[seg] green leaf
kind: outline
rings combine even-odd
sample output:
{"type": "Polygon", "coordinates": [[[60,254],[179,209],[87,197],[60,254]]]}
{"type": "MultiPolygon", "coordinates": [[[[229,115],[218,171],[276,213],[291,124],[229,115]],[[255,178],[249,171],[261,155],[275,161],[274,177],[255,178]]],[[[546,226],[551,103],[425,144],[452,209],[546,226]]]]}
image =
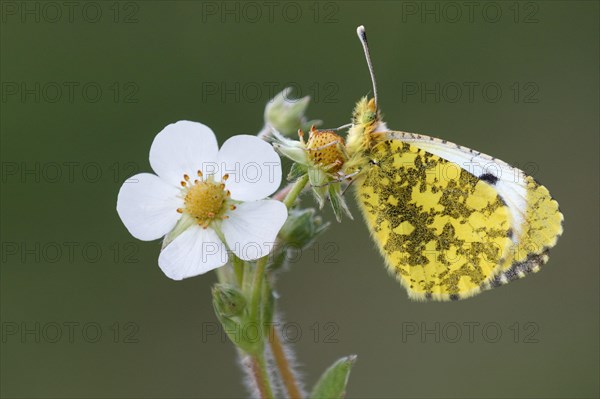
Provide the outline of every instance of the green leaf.
{"type": "Polygon", "coordinates": [[[351,355],[338,360],[324,372],[315,386],[310,396],[311,399],[340,399],[345,397],[346,391],[346,387],[351,369],[356,359],[356,355],[351,355]]]}

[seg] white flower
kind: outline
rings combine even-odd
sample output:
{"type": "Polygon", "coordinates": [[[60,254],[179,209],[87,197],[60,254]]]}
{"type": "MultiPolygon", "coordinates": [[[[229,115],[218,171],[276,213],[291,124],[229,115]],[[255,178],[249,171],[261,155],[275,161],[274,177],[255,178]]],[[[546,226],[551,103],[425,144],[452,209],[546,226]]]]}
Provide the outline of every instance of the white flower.
{"type": "Polygon", "coordinates": [[[282,202],[265,199],[279,187],[281,180],[281,160],[270,144],[254,136],[240,135],[229,138],[219,150],[215,136],[210,128],[200,123],[187,121],[179,121],[164,128],[155,138],[151,146],[149,159],[152,168],[156,174],[142,173],[129,178],[122,186],[118,194],[117,209],[119,216],[131,234],[142,241],[154,240],[167,235],[158,263],[165,274],[175,281],[205,273],[228,262],[228,254],[223,238],[231,251],[242,260],[255,260],[268,254],[280,229],[287,218],[287,209],[282,202]]]}

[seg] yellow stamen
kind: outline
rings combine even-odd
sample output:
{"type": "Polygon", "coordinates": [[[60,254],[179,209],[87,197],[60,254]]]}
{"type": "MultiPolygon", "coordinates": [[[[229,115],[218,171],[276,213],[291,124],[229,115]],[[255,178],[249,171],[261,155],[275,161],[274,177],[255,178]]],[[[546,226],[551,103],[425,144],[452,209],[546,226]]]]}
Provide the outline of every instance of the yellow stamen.
{"type": "Polygon", "coordinates": [[[195,218],[200,227],[207,228],[213,220],[223,214],[227,206],[226,201],[228,194],[223,190],[224,184],[216,183],[211,179],[206,181],[198,180],[194,180],[194,184],[188,186],[183,180],[181,185],[188,188],[185,193],[184,202],[185,207],[176,210],[180,213],[184,212],[195,218]]]}

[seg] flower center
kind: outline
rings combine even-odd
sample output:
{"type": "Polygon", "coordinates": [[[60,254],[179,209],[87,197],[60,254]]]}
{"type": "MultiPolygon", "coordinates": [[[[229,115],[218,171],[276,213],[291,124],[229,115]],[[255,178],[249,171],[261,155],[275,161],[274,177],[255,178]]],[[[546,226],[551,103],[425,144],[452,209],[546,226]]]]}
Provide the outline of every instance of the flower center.
{"type": "MultiPolygon", "coordinates": [[[[199,225],[206,229],[215,218],[224,219],[229,216],[224,215],[230,194],[225,188],[225,183],[216,183],[211,175],[207,180],[202,180],[202,172],[198,171],[199,180],[194,180],[192,183],[188,175],[184,175],[184,180],[180,183],[185,190],[184,203],[184,208],[176,209],[180,213],[186,213],[193,217],[199,225]]],[[[226,181],[229,175],[223,175],[222,181],[226,181]]],[[[229,207],[235,209],[234,204],[229,207]]]]}

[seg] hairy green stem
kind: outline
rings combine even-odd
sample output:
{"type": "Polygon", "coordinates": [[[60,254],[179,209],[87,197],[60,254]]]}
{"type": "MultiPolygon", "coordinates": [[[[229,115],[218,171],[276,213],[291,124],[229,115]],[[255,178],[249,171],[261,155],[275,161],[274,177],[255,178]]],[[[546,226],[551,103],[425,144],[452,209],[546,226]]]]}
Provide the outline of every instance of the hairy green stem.
{"type": "Polygon", "coordinates": [[[287,357],[279,334],[273,326],[271,326],[271,330],[269,334],[270,340],[269,342],[275,363],[280,373],[281,379],[290,399],[301,399],[302,397],[301,391],[289,361],[287,357]]]}

